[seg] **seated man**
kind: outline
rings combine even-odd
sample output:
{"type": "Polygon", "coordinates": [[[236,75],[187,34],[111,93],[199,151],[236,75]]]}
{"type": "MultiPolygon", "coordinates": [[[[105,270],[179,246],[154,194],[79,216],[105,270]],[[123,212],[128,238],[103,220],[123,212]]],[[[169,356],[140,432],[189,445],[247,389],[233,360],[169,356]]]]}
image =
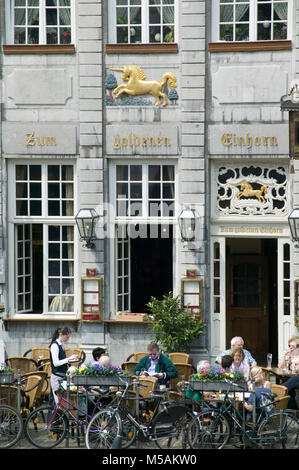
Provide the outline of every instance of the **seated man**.
{"type": "Polygon", "coordinates": [[[216,357],[216,362],[221,365],[221,358],[225,355],[229,355],[230,353],[232,348],[237,347],[238,347],[242,348],[244,353],[246,362],[247,362],[250,367],[253,366],[257,365],[256,361],[248,350],[244,349],[244,342],[243,338],[237,336],[231,339],[231,348],[225,351],[216,357]]]}
{"type": "Polygon", "coordinates": [[[142,358],[139,363],[135,366],[134,371],[135,373],[140,372],[140,376],[146,376],[157,377],[159,384],[166,384],[169,380],[178,377],[178,372],[171,360],[165,355],[159,352],[159,346],[155,343],[150,343],[148,347],[149,354],[142,358]]]}

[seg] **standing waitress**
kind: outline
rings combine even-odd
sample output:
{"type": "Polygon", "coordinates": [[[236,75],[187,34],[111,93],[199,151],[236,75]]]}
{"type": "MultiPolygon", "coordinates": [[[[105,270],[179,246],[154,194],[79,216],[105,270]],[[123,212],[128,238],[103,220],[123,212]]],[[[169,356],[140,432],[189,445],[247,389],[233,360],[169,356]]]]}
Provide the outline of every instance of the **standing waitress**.
{"type": "Polygon", "coordinates": [[[70,339],[71,330],[67,327],[56,329],[53,335],[52,340],[50,346],[50,357],[52,372],[50,380],[51,389],[50,400],[53,404],[53,399],[57,405],[58,400],[55,392],[59,387],[59,381],[62,377],[57,374],[65,374],[67,371],[67,363],[72,360],[78,359],[78,355],[73,355],[67,358],[65,353],[64,344],[70,339]]]}

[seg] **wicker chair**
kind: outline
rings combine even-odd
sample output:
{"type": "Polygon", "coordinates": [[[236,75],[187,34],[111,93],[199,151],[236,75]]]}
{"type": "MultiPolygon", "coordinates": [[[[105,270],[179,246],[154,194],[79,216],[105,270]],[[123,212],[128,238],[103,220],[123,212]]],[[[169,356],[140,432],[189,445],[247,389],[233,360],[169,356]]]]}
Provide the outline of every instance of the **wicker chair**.
{"type": "Polygon", "coordinates": [[[78,348],[74,348],[68,347],[69,348],[65,348],[66,357],[69,357],[74,354],[78,355],[78,361],[73,363],[72,365],[79,366],[85,361],[86,357],[86,353],[82,349],[78,348]]]}
{"type": "Polygon", "coordinates": [[[30,349],[23,354],[24,357],[29,357],[34,360],[37,364],[39,364],[41,360],[49,360],[50,358],[50,351],[48,347],[32,347],[34,348],[30,349]]]}
{"type": "Polygon", "coordinates": [[[33,374],[34,375],[23,376],[24,382],[22,387],[26,398],[26,409],[30,411],[30,409],[31,411],[36,403],[36,402],[38,395],[41,390],[43,380],[41,376],[33,374]]]}
{"type": "Polygon", "coordinates": [[[183,364],[177,363],[175,366],[178,372],[178,377],[170,380],[170,386],[171,390],[176,391],[177,391],[177,384],[182,380],[182,376],[184,376],[184,380],[187,381],[192,373],[192,366],[191,364],[181,363],[183,364]]]}
{"type": "Polygon", "coordinates": [[[33,359],[25,357],[19,357],[15,356],[17,357],[10,357],[7,359],[7,363],[9,367],[10,367],[15,370],[14,371],[15,379],[17,376],[17,372],[19,368],[21,372],[21,376],[29,372],[33,372],[33,371],[37,370],[37,364],[33,359]]]}
{"type": "Polygon", "coordinates": [[[185,353],[175,352],[173,353],[169,353],[168,356],[174,364],[188,364],[189,362],[189,355],[185,353]]]}
{"type": "Polygon", "coordinates": [[[139,363],[136,361],[127,361],[123,363],[121,367],[122,367],[123,370],[131,374],[134,374],[134,370],[135,366],[139,363]]]}
{"type": "Polygon", "coordinates": [[[282,398],[282,397],[286,396],[287,392],[287,387],[286,387],[282,385],[274,384],[270,384],[271,391],[276,394],[278,398],[282,398]]]}
{"type": "Polygon", "coordinates": [[[130,355],[126,360],[126,362],[131,361],[132,357],[134,362],[135,360],[138,363],[144,356],[148,355],[148,351],[139,351],[141,352],[136,352],[130,355]]]}
{"type": "Polygon", "coordinates": [[[14,408],[18,408],[18,390],[17,386],[5,385],[1,385],[0,388],[0,405],[8,405],[14,408]]]}
{"type": "Polygon", "coordinates": [[[23,379],[26,379],[32,376],[37,376],[41,378],[41,382],[38,385],[36,393],[35,401],[40,405],[41,405],[45,398],[48,396],[50,387],[50,381],[48,377],[48,373],[45,371],[35,371],[37,372],[32,372],[28,373],[23,376],[23,379]]]}

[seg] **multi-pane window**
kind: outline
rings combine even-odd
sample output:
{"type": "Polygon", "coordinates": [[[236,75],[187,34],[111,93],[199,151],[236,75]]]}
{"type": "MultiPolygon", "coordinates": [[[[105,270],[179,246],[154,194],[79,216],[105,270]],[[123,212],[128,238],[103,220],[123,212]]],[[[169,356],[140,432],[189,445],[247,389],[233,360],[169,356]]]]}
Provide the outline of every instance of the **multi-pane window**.
{"type": "Polygon", "coordinates": [[[12,4],[11,8],[13,19],[13,44],[68,44],[72,42],[71,15],[72,0],[11,0],[12,4]]]}
{"type": "Polygon", "coordinates": [[[283,40],[288,38],[288,21],[290,17],[290,13],[291,3],[286,0],[214,0],[215,12],[214,16],[216,29],[215,36],[215,41],[254,41],[259,40],[263,41],[270,40],[283,40]]]}
{"type": "Polygon", "coordinates": [[[175,213],[174,205],[175,201],[175,167],[172,165],[132,165],[116,165],[116,215],[120,217],[174,217],[175,213]]]}
{"type": "Polygon", "coordinates": [[[10,188],[11,201],[11,217],[13,221],[14,251],[14,282],[15,286],[14,309],[16,313],[69,313],[74,312],[74,299],[75,295],[74,282],[75,273],[74,250],[74,225],[72,221],[74,214],[74,165],[54,164],[35,164],[19,164],[11,165],[9,169],[10,180],[15,182],[14,186],[10,188]]]}
{"type": "Polygon", "coordinates": [[[109,0],[109,11],[110,23],[109,28],[110,42],[119,43],[173,43],[175,40],[175,0],[109,0]]]}

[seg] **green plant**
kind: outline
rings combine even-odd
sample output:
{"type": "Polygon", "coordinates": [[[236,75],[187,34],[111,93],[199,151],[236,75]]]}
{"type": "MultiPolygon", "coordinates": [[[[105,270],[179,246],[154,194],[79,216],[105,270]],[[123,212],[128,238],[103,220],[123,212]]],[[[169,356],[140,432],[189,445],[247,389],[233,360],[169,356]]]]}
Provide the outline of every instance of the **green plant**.
{"type": "Polygon", "coordinates": [[[162,346],[162,350],[168,353],[181,351],[185,352],[189,352],[193,341],[201,336],[204,329],[203,321],[198,321],[188,308],[183,308],[181,302],[180,296],[173,297],[172,291],[168,294],[163,296],[163,300],[158,300],[154,297],[151,297],[151,301],[147,305],[150,312],[149,317],[152,322],[150,327],[155,334],[154,340],[162,346]]]}
{"type": "Polygon", "coordinates": [[[228,380],[235,382],[242,382],[246,381],[244,375],[237,371],[233,373],[229,372],[227,372],[223,369],[215,367],[213,369],[213,367],[209,369],[203,369],[199,372],[195,374],[193,374],[190,378],[190,380],[197,380],[205,382],[212,381],[217,381],[224,382],[228,380]]]}
{"type": "Polygon", "coordinates": [[[14,372],[14,370],[8,366],[7,365],[5,362],[1,362],[3,363],[0,363],[0,373],[10,373],[14,372]]]}
{"type": "Polygon", "coordinates": [[[85,365],[81,366],[78,370],[78,374],[81,375],[97,376],[104,375],[118,375],[122,372],[121,371],[120,367],[116,366],[108,365],[110,366],[104,366],[99,364],[96,364],[92,365],[88,365],[90,366],[85,365]]]}

